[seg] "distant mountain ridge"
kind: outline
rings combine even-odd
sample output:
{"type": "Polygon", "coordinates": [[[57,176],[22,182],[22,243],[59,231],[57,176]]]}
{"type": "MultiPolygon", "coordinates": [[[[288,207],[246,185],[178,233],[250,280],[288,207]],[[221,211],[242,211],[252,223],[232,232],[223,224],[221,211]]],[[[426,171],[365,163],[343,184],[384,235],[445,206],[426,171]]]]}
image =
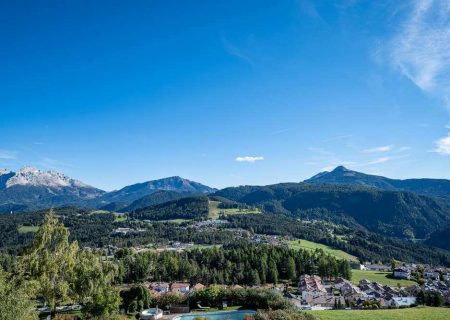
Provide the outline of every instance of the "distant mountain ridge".
{"type": "Polygon", "coordinates": [[[104,191],[93,187],[55,171],[42,171],[32,167],[26,166],[15,172],[4,169],[0,170],[0,212],[18,211],[43,208],[71,204],[79,204],[96,198],[104,194],[104,191]]]}
{"type": "Polygon", "coordinates": [[[160,190],[170,191],[185,192],[199,194],[209,194],[217,190],[197,182],[182,178],[178,176],[174,176],[172,177],[164,178],[130,185],[118,190],[107,193],[99,199],[100,201],[111,202],[116,202],[118,201],[130,203],[160,190]]]}
{"type": "Polygon", "coordinates": [[[47,187],[54,188],[70,187],[77,188],[94,188],[77,180],[73,179],[61,173],[54,171],[42,171],[30,166],[24,166],[19,171],[15,172],[4,169],[0,169],[0,190],[18,185],[25,186],[47,187]]]}
{"type": "Polygon", "coordinates": [[[398,179],[392,179],[381,176],[365,174],[360,172],[350,170],[342,166],[338,166],[332,172],[322,172],[304,181],[306,183],[314,184],[323,183],[355,185],[374,187],[379,189],[393,191],[407,191],[416,193],[422,195],[445,198],[450,199],[450,180],[442,179],[429,179],[425,178],[421,179],[406,179],[402,180],[398,179]]]}
{"type": "Polygon", "coordinates": [[[134,184],[112,192],[106,192],[60,173],[55,171],[42,171],[30,166],[25,166],[16,172],[5,169],[0,169],[0,213],[25,211],[70,205],[82,207],[99,208],[114,210],[121,210],[130,205],[129,211],[146,206],[157,204],[164,200],[166,201],[178,199],[188,195],[199,195],[212,193],[217,190],[200,183],[176,176],[134,184]],[[174,193],[159,194],[158,191],[169,191],[174,193]],[[158,193],[152,197],[146,198],[154,193],[158,193]],[[136,201],[135,205],[131,204],[136,201]]]}
{"type": "Polygon", "coordinates": [[[198,193],[184,192],[175,191],[169,190],[159,190],[149,195],[147,195],[134,201],[129,205],[121,209],[121,211],[128,212],[132,212],[136,210],[151,206],[160,204],[171,201],[193,196],[198,195],[198,193]]]}

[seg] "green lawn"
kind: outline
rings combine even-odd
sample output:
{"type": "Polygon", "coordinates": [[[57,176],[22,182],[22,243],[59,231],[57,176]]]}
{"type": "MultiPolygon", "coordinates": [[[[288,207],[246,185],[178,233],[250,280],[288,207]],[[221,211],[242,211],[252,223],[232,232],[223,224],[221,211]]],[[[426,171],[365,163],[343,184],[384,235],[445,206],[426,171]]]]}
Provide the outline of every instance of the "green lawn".
{"type": "Polygon", "coordinates": [[[206,244],[195,244],[192,246],[188,247],[187,251],[188,250],[197,249],[208,249],[216,247],[218,247],[218,248],[222,246],[221,244],[214,244],[210,245],[206,244]]]}
{"type": "Polygon", "coordinates": [[[209,201],[209,212],[208,217],[212,219],[218,219],[219,217],[219,210],[218,205],[222,202],[218,201],[209,201]]]}
{"type": "Polygon", "coordinates": [[[262,212],[258,209],[239,209],[235,208],[227,209],[222,209],[218,207],[221,202],[219,201],[209,201],[209,213],[208,217],[212,219],[218,219],[222,213],[226,216],[230,215],[247,214],[258,214],[262,212]]]}
{"type": "Polygon", "coordinates": [[[179,224],[186,222],[193,221],[190,219],[170,219],[166,220],[155,220],[151,222],[167,222],[179,224]]]}
{"type": "Polygon", "coordinates": [[[227,216],[228,215],[234,215],[251,214],[260,214],[261,212],[260,210],[256,208],[254,209],[241,209],[234,208],[230,209],[219,209],[219,213],[222,213],[227,216]]]}
{"type": "Polygon", "coordinates": [[[363,270],[352,270],[352,281],[354,284],[358,284],[360,280],[365,279],[378,282],[384,284],[391,286],[397,286],[398,283],[402,286],[409,286],[417,283],[416,282],[408,280],[396,279],[388,277],[392,274],[389,272],[383,272],[363,270]]]}
{"type": "Polygon", "coordinates": [[[320,320],[349,320],[347,319],[356,320],[446,320],[450,319],[450,308],[415,307],[417,308],[399,309],[373,310],[335,310],[313,311],[308,311],[306,312],[312,314],[320,320]]]}
{"type": "Polygon", "coordinates": [[[349,261],[358,261],[357,257],[356,257],[345,252],[341,250],[332,248],[326,245],[305,240],[301,239],[299,240],[295,240],[287,241],[288,244],[290,248],[297,249],[305,249],[310,250],[321,249],[325,252],[329,254],[338,258],[345,259],[349,261]]]}
{"type": "Polygon", "coordinates": [[[123,222],[127,220],[128,218],[128,216],[124,214],[114,214],[115,218],[114,222],[123,222]]]}
{"type": "Polygon", "coordinates": [[[39,227],[40,226],[20,226],[18,230],[19,233],[34,233],[38,231],[39,227]]]}

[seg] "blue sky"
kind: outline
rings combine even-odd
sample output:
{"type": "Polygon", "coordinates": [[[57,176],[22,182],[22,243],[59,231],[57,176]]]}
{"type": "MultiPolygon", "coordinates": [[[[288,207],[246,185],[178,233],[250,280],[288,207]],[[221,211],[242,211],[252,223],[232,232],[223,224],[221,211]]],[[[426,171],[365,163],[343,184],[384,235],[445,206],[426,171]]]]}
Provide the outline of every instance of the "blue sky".
{"type": "Polygon", "coordinates": [[[356,170],[399,178],[414,177],[450,177],[450,1],[407,1],[241,1],[72,1],[2,1],[0,17],[0,167],[16,170],[23,165],[33,165],[45,170],[59,170],[92,185],[109,190],[133,183],[177,174],[216,187],[246,184],[266,184],[284,181],[300,181],[318,172],[341,164],[356,170]]]}

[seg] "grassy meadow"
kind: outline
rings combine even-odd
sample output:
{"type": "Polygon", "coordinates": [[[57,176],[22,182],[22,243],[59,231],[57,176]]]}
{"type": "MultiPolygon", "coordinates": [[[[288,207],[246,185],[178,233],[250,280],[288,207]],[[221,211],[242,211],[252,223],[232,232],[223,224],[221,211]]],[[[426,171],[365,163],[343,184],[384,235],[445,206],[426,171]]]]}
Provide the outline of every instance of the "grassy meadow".
{"type": "Polygon", "coordinates": [[[301,239],[299,240],[295,240],[287,241],[288,244],[290,248],[297,249],[303,249],[310,250],[321,249],[325,252],[329,254],[338,258],[345,259],[349,261],[358,261],[357,257],[356,257],[345,252],[341,250],[332,248],[326,245],[305,240],[301,239]]]}
{"type": "Polygon", "coordinates": [[[335,310],[313,311],[308,311],[306,312],[312,314],[320,320],[349,320],[347,319],[356,320],[446,320],[450,319],[450,308],[419,307],[414,308],[398,309],[372,310],[335,310]]]}
{"type": "Polygon", "coordinates": [[[218,207],[221,202],[219,201],[209,201],[209,212],[208,217],[212,219],[218,219],[222,213],[226,216],[230,215],[247,214],[258,214],[262,212],[258,209],[239,209],[235,208],[227,209],[223,209],[218,207]]]}
{"type": "Polygon", "coordinates": [[[19,233],[34,233],[38,231],[39,227],[40,226],[20,226],[18,230],[19,233]]]}
{"type": "Polygon", "coordinates": [[[415,281],[399,279],[390,278],[391,272],[384,272],[364,270],[352,270],[352,281],[354,284],[358,284],[360,280],[365,279],[372,281],[379,282],[379,283],[391,286],[396,286],[399,284],[403,287],[412,285],[417,283],[415,281]]]}

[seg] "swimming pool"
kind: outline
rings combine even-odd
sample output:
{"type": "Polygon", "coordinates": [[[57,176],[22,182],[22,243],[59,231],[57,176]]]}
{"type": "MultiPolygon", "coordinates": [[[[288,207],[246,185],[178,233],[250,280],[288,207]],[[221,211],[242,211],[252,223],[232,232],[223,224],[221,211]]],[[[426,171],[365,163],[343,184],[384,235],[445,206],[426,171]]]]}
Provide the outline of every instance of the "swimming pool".
{"type": "Polygon", "coordinates": [[[173,318],[173,320],[193,320],[197,318],[212,320],[244,320],[246,315],[254,315],[256,312],[253,310],[237,310],[235,311],[212,312],[195,313],[187,314],[179,316],[173,318]]]}

